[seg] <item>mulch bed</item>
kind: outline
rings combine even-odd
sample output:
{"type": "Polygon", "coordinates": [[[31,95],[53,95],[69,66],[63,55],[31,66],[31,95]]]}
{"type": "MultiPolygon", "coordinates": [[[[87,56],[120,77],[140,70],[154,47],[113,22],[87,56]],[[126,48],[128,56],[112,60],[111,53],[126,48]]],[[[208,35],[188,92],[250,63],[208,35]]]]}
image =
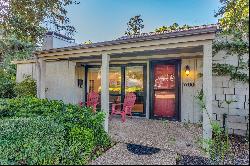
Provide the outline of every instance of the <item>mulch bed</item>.
{"type": "Polygon", "coordinates": [[[225,162],[226,164],[241,165],[249,165],[249,138],[241,136],[233,135],[231,135],[229,136],[230,140],[230,152],[226,157],[225,162]]]}
{"type": "MultiPolygon", "coordinates": [[[[249,165],[249,138],[241,136],[234,135],[230,135],[229,137],[230,141],[230,151],[226,157],[225,158],[224,165],[229,165],[227,164],[234,165],[249,165]]],[[[179,154],[179,156],[177,159],[176,164],[179,165],[210,165],[210,160],[207,158],[202,157],[198,156],[182,155],[179,154]]]]}
{"type": "Polygon", "coordinates": [[[208,158],[198,156],[182,155],[181,155],[179,160],[176,161],[176,164],[179,165],[210,165],[210,162],[208,158]]]}

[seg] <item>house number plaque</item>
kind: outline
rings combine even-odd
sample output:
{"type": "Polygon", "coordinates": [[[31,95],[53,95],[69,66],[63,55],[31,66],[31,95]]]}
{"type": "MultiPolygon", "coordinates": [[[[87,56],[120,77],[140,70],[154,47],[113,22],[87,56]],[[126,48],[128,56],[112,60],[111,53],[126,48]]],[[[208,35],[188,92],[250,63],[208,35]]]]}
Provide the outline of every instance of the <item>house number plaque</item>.
{"type": "Polygon", "coordinates": [[[182,84],[186,87],[194,87],[195,85],[195,83],[193,82],[187,82],[182,84]]]}

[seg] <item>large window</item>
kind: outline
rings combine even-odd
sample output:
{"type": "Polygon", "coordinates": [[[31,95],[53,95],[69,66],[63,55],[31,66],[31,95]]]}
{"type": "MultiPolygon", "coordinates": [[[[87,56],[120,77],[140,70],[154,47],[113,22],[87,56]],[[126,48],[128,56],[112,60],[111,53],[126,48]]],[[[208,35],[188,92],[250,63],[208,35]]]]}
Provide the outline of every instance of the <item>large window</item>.
{"type": "Polygon", "coordinates": [[[121,91],[122,87],[121,82],[122,73],[121,72],[121,67],[110,67],[109,72],[109,87],[110,97],[109,101],[115,103],[119,103],[123,102],[121,100],[121,94],[122,96],[121,91]]]}
{"type": "MultiPolygon", "coordinates": [[[[144,66],[140,65],[134,66],[128,66],[122,65],[120,66],[113,66],[109,68],[109,87],[110,99],[109,97],[110,102],[115,103],[119,103],[123,102],[126,93],[130,92],[134,92],[136,95],[136,101],[135,105],[133,109],[133,113],[137,113],[142,114],[144,113],[144,81],[145,79],[144,66]]],[[[101,71],[100,67],[88,67],[87,80],[87,93],[92,91],[96,92],[101,93],[101,71]]]]}
{"type": "Polygon", "coordinates": [[[87,82],[87,92],[92,92],[90,91],[99,92],[97,93],[101,92],[101,73],[100,68],[90,68],[88,69],[87,82]]]}
{"type": "Polygon", "coordinates": [[[111,67],[109,70],[109,88],[110,94],[121,94],[121,68],[119,67],[111,67]]]}
{"type": "Polygon", "coordinates": [[[144,97],[144,79],[143,66],[133,66],[131,67],[126,67],[125,74],[125,92],[134,92],[136,95],[136,102],[134,107],[133,112],[138,112],[142,113],[143,111],[144,97]]]}

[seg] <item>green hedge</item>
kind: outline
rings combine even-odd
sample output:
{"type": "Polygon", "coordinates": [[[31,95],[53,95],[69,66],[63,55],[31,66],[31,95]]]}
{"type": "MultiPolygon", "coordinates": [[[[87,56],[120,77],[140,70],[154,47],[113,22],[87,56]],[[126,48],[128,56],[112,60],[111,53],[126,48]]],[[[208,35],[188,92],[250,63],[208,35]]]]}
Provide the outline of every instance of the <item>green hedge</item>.
{"type": "Polygon", "coordinates": [[[59,124],[42,117],[35,118],[17,118],[5,119],[1,120],[0,127],[0,165],[7,165],[26,164],[30,165],[39,164],[44,165],[55,164],[59,164],[63,154],[66,144],[64,137],[64,130],[63,126],[59,124]]]}
{"type": "Polygon", "coordinates": [[[34,97],[36,96],[36,82],[30,75],[26,75],[28,76],[25,76],[25,78],[22,82],[16,83],[15,87],[14,88],[15,93],[17,97],[23,97],[27,96],[34,97]]]}
{"type": "Polygon", "coordinates": [[[2,68],[0,66],[0,98],[10,98],[19,97],[23,97],[27,96],[34,97],[36,96],[36,81],[29,75],[25,76],[25,78],[22,82],[16,83],[16,80],[15,75],[13,75],[9,73],[2,68]]]}
{"type": "Polygon", "coordinates": [[[15,85],[15,78],[11,75],[6,72],[1,67],[0,69],[0,98],[11,98],[15,97],[14,87],[15,85]]]}
{"type": "MultiPolygon", "coordinates": [[[[105,114],[102,112],[93,113],[91,109],[86,107],[82,108],[76,105],[69,104],[65,104],[61,101],[50,100],[44,99],[39,99],[32,97],[24,97],[26,98],[6,99],[0,99],[0,122],[2,118],[4,122],[5,121],[9,121],[15,119],[20,119],[27,118],[35,121],[37,117],[42,117],[49,120],[53,123],[63,126],[63,135],[61,135],[66,143],[66,149],[64,146],[64,153],[60,157],[59,161],[56,156],[54,161],[53,156],[52,157],[51,162],[58,161],[58,164],[85,164],[97,153],[110,147],[111,143],[110,139],[108,135],[104,130],[103,125],[105,114]]],[[[41,132],[39,128],[30,128],[35,132],[41,132]]],[[[34,159],[35,164],[44,164],[39,160],[34,159]]],[[[50,153],[49,149],[47,154],[47,151],[39,154],[40,155],[49,155],[50,153]]],[[[26,153],[27,148],[23,147],[23,153],[26,153]]],[[[7,141],[11,141],[11,137],[6,137],[7,141]]],[[[13,163],[18,163],[19,160],[14,160],[13,163]]],[[[6,141],[1,137],[0,141],[6,141]]],[[[26,158],[21,160],[28,162],[26,158]]],[[[37,136],[34,134],[30,134],[34,137],[37,136]]],[[[12,144],[14,146],[18,146],[18,144],[12,144]]],[[[2,154],[1,153],[0,158],[2,158],[2,154]]],[[[12,146],[10,143],[9,146],[12,146]]]]}

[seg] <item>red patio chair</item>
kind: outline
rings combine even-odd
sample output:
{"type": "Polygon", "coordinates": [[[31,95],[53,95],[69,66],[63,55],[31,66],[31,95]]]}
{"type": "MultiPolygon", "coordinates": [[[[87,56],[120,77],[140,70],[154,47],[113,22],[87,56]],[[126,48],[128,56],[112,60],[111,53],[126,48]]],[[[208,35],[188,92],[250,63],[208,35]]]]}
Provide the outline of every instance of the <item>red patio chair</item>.
{"type": "MultiPolygon", "coordinates": [[[[87,107],[92,107],[93,108],[93,112],[96,112],[96,108],[99,103],[99,94],[95,92],[90,92],[89,94],[88,92],[87,98],[87,102],[85,102],[87,107]]],[[[84,102],[80,102],[79,104],[82,108],[84,102]]]]}
{"type": "Polygon", "coordinates": [[[121,115],[122,119],[122,122],[125,122],[126,120],[126,115],[130,115],[132,118],[132,108],[133,108],[135,104],[136,96],[134,93],[127,93],[124,100],[124,103],[122,103],[112,104],[112,108],[111,117],[111,119],[113,115],[117,114],[121,115]],[[119,107],[117,110],[117,106],[121,106],[122,105],[123,105],[122,110],[120,108],[122,107],[119,107]]]}

